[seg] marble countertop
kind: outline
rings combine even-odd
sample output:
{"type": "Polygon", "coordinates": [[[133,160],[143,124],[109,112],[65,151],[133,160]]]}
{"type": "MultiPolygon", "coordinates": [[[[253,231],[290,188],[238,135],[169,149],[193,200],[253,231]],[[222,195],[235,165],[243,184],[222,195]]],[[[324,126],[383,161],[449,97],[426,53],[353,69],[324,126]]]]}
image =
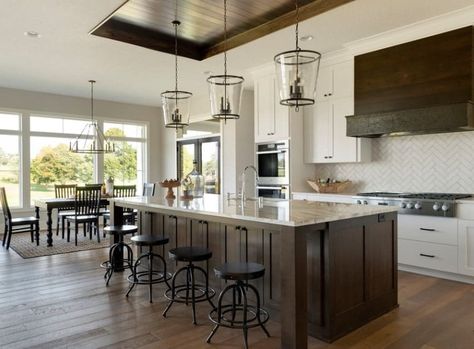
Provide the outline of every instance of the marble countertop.
{"type": "Polygon", "coordinates": [[[170,214],[185,216],[189,214],[198,214],[205,217],[218,217],[295,227],[328,222],[383,213],[396,212],[398,208],[394,206],[374,206],[299,200],[279,201],[247,201],[242,205],[241,200],[229,200],[220,195],[208,194],[201,198],[190,200],[182,200],[178,198],[174,200],[168,200],[162,197],[138,197],[109,199],[118,205],[128,207],[152,211],[153,209],[170,214]]]}

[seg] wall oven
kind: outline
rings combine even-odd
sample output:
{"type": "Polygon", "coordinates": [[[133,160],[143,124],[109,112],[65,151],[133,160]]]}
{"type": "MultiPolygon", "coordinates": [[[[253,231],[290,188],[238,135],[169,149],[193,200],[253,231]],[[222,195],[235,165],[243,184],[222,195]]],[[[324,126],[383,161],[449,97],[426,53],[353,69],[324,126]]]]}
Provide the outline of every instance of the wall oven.
{"type": "Polygon", "coordinates": [[[277,142],[257,144],[256,159],[259,181],[259,186],[289,186],[289,156],[288,141],[279,141],[277,142]]]}
{"type": "Polygon", "coordinates": [[[268,186],[259,184],[257,187],[257,191],[258,197],[277,199],[289,200],[289,193],[288,186],[282,185],[268,186]]]}

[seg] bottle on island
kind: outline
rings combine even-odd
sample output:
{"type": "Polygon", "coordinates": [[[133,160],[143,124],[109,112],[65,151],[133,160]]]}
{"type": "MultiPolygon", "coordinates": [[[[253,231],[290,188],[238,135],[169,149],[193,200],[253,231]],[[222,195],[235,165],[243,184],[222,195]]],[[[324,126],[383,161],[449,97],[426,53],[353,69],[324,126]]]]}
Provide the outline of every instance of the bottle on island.
{"type": "Polygon", "coordinates": [[[193,185],[191,194],[192,194],[194,198],[198,198],[203,197],[204,191],[204,175],[200,174],[198,170],[197,161],[193,161],[193,169],[188,175],[191,180],[193,185]]]}

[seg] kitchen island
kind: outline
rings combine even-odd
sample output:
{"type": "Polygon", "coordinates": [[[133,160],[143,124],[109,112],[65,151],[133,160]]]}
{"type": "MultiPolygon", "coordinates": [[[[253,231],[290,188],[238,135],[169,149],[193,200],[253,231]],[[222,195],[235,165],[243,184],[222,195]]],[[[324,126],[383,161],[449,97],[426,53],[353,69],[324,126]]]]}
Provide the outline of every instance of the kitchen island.
{"type": "Polygon", "coordinates": [[[140,213],[139,225],[142,233],[164,234],[170,238],[170,242],[162,252],[166,254],[166,249],[187,245],[205,246],[212,250],[213,258],[202,266],[210,271],[211,286],[219,292],[222,287],[222,282],[213,277],[212,267],[228,261],[249,261],[265,264],[266,272],[264,279],[254,284],[260,291],[265,307],[271,311],[271,317],[281,322],[281,348],[307,349],[307,334],[326,341],[332,341],[396,307],[397,299],[397,208],[303,201],[244,202],[226,199],[218,195],[207,195],[203,198],[191,200],[168,200],[157,197],[118,198],[111,200],[111,222],[120,221],[124,208],[137,209],[140,213]]]}

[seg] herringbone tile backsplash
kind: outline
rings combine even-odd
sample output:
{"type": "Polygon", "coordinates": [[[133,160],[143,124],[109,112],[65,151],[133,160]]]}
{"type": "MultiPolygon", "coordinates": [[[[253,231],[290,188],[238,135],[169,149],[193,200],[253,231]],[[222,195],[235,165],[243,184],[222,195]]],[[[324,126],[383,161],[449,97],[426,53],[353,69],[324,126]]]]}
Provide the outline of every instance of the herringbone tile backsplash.
{"type": "Polygon", "coordinates": [[[346,164],[316,164],[316,178],[325,178],[348,179],[354,182],[350,192],[375,191],[435,192],[474,193],[474,132],[456,133],[380,138],[372,140],[372,161],[368,163],[346,164]]]}

